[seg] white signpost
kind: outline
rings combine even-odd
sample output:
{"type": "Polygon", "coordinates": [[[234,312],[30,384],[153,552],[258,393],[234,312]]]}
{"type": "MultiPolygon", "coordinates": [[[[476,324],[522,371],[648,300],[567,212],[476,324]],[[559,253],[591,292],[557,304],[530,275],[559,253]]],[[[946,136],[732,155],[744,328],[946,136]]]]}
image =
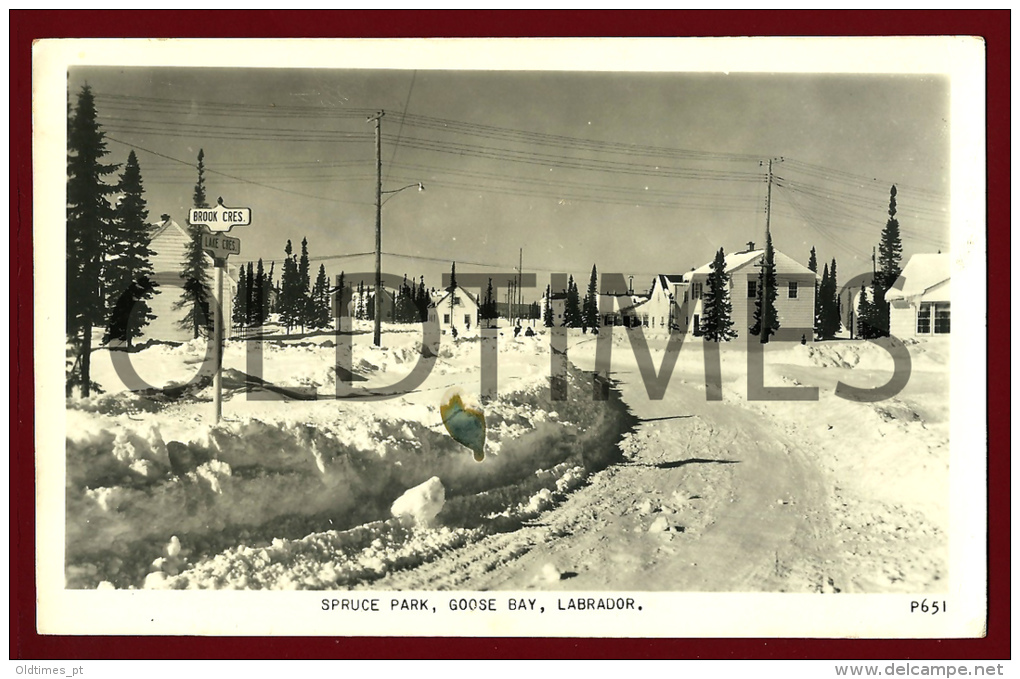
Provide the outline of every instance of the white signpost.
{"type": "Polygon", "coordinates": [[[223,274],[227,257],[232,254],[240,254],[240,239],[223,235],[235,226],[248,226],[251,222],[251,209],[247,207],[228,208],[223,205],[223,200],[219,197],[217,206],[210,208],[194,208],[189,211],[189,222],[193,225],[205,226],[207,230],[202,236],[202,248],[213,258],[216,269],[216,301],[214,319],[215,369],[213,386],[215,421],[220,422],[222,412],[221,393],[222,388],[221,379],[224,335],[223,306],[223,274]]]}

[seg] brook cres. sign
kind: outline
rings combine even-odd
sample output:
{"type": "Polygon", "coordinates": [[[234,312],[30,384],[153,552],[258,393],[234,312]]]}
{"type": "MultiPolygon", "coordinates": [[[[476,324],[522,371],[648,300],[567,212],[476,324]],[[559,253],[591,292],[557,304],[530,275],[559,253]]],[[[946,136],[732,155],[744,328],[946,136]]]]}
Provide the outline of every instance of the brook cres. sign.
{"type": "Polygon", "coordinates": [[[247,226],[251,224],[251,209],[247,207],[238,207],[232,208],[224,206],[220,197],[218,204],[214,207],[208,208],[193,208],[189,211],[188,220],[192,225],[203,224],[212,232],[229,232],[234,226],[247,226]]]}
{"type": "MultiPolygon", "coordinates": [[[[353,343],[352,320],[347,308],[354,294],[351,286],[337,292],[335,343],[337,375],[335,398],[374,401],[400,397],[418,388],[429,376],[439,355],[441,333],[438,320],[421,321],[422,343],[417,362],[409,374],[393,385],[368,388],[353,386],[353,343]]],[[[625,328],[649,400],[662,400],[688,331],[687,323],[671,329],[658,370],[641,326],[625,328]]],[[[905,345],[899,338],[889,337],[879,341],[866,339],[889,353],[893,361],[892,375],[885,384],[874,388],[862,388],[837,381],[835,395],[846,400],[860,402],[878,402],[894,397],[907,385],[911,371],[911,357],[905,345]]],[[[749,401],[818,401],[819,388],[806,386],[765,386],[764,381],[765,346],[745,331],[747,355],[747,392],[749,401]]],[[[564,401],[567,397],[568,329],[554,326],[550,330],[550,387],[552,401],[564,401]]],[[[498,371],[498,328],[479,327],[480,337],[480,392],[484,399],[495,397],[498,371]]],[[[591,393],[593,400],[606,400],[609,394],[614,326],[603,326],[597,334],[595,368],[591,393]]],[[[276,395],[261,390],[263,359],[261,340],[249,339],[247,350],[247,398],[253,400],[276,399],[276,395]]],[[[722,375],[719,343],[705,341],[703,349],[706,393],[707,401],[722,400],[722,375]]],[[[139,378],[131,363],[131,353],[115,351],[110,354],[118,376],[131,391],[160,390],[139,378]]],[[[607,291],[627,289],[624,274],[602,274],[600,283],[601,313],[609,313],[615,298],[607,291]]],[[[460,274],[457,282],[464,288],[478,288],[480,297],[490,281],[511,280],[518,276],[517,271],[497,274],[460,274]]],[[[784,332],[772,337],[770,342],[800,342],[802,336],[813,334],[813,328],[784,328],[784,332]]],[[[298,397],[317,398],[315,388],[274,386],[298,397]]],[[[397,289],[403,282],[403,276],[382,273],[382,285],[397,289]]],[[[871,274],[863,274],[853,278],[844,285],[841,293],[859,287],[871,274]]],[[[210,339],[204,362],[218,366],[214,340],[210,339]]],[[[551,288],[566,287],[567,274],[552,274],[551,288]]],[[[522,274],[522,287],[536,288],[536,274],[522,274]]],[[[348,273],[345,280],[374,277],[375,271],[348,273]]],[[[204,371],[200,370],[186,386],[197,383],[204,371]]],[[[686,301],[680,308],[678,319],[686,317],[686,301]]],[[[752,325],[750,304],[745,327],[752,325]]],[[[449,286],[449,275],[444,273],[443,286],[449,286]]]]}

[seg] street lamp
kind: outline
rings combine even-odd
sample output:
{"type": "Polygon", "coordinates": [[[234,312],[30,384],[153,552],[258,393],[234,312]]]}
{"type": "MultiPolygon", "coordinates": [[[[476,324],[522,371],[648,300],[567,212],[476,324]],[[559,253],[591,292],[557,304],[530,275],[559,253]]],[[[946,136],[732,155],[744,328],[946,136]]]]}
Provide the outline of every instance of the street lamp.
{"type": "Polygon", "coordinates": [[[383,204],[395,194],[410,188],[416,187],[420,193],[424,190],[424,184],[419,181],[394,190],[382,191],[380,181],[377,185],[376,217],[375,260],[375,298],[373,344],[381,347],[381,305],[382,301],[381,266],[381,209],[383,204]],[[381,199],[383,194],[390,194],[385,200],[381,199]]]}

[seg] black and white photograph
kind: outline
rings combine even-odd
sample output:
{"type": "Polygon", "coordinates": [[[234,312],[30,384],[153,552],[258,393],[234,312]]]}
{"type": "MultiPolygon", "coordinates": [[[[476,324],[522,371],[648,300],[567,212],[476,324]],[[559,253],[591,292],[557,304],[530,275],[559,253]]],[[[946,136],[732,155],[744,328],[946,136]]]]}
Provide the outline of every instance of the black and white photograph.
{"type": "Polygon", "coordinates": [[[623,636],[981,636],[985,609],[984,399],[985,267],[980,43],[967,38],[833,40],[379,41],[92,41],[39,48],[35,243],[50,243],[36,261],[38,425],[40,623],[62,633],[343,633],[623,636]],[[65,602],[90,602],[96,617],[72,616],[65,602]]]}

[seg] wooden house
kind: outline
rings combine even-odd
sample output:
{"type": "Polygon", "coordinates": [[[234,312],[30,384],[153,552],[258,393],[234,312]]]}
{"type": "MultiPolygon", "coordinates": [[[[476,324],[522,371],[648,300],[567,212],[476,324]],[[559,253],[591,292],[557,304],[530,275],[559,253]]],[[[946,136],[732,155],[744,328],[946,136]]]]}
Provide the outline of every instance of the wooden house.
{"type": "MultiPolygon", "coordinates": [[[[184,281],[180,274],[186,255],[186,250],[190,237],[187,229],[179,225],[167,214],[161,216],[161,222],[152,226],[150,248],[155,253],[151,259],[158,293],[148,302],[156,318],[145,327],[139,341],[155,340],[177,342],[185,342],[193,339],[193,330],[182,327],[178,324],[186,313],[184,309],[174,309],[174,305],[179,301],[183,292],[184,281]]],[[[228,258],[228,265],[224,273],[224,337],[229,337],[231,330],[230,316],[237,289],[238,270],[228,258]]],[[[209,273],[209,294],[211,300],[215,299],[216,292],[214,263],[212,258],[206,255],[209,273]]]]}
{"type": "Polygon", "coordinates": [[[950,256],[946,254],[916,254],[911,257],[895,283],[886,293],[885,298],[889,304],[890,334],[898,338],[938,335],[948,335],[950,331],[950,256]]]}
{"type": "MultiPolygon", "coordinates": [[[[775,339],[793,341],[803,338],[812,342],[815,310],[815,283],[818,279],[817,274],[776,249],[774,255],[778,293],[775,302],[780,328],[775,335],[775,339]]],[[[729,277],[732,326],[738,338],[745,338],[752,325],[755,303],[758,293],[759,276],[764,249],[754,249],[754,243],[748,243],[748,249],[725,255],[725,268],[729,277]]],[[[709,263],[686,274],[685,279],[688,285],[686,303],[681,303],[681,311],[684,316],[682,327],[686,326],[690,334],[701,335],[701,320],[704,314],[704,299],[711,267],[709,263]]]]}

